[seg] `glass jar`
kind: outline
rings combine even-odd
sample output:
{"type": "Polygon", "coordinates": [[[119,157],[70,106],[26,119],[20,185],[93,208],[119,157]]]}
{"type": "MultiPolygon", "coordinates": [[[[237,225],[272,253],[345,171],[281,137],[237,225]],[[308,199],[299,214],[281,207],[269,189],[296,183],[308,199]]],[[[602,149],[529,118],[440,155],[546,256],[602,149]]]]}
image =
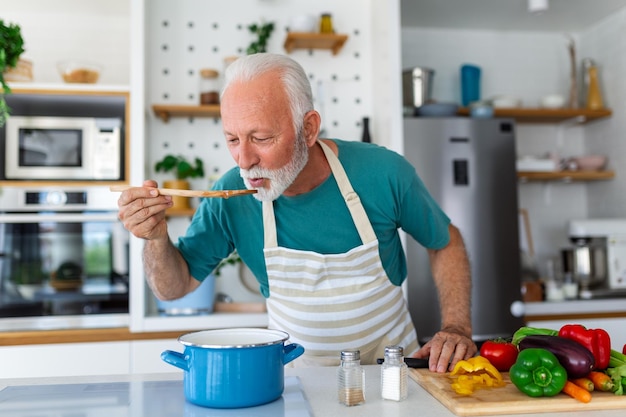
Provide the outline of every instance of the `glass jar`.
{"type": "Polygon", "coordinates": [[[385,347],[384,361],[381,367],[381,390],[382,398],[388,400],[401,401],[406,399],[408,395],[408,367],[404,361],[403,347],[394,345],[385,347]]]}
{"type": "Polygon", "coordinates": [[[212,105],[219,104],[219,72],[214,69],[206,68],[200,70],[200,105],[212,105]]]}
{"type": "Polygon", "coordinates": [[[584,76],[584,84],[586,92],[586,108],[594,110],[601,109],[604,107],[600,86],[600,82],[599,78],[598,69],[595,63],[592,59],[587,58],[583,60],[584,76]]]}
{"type": "Polygon", "coordinates": [[[349,406],[353,406],[361,404],[365,402],[364,391],[364,370],[360,363],[360,350],[347,350],[341,352],[341,363],[337,370],[338,386],[338,398],[340,403],[349,406]]]}
{"type": "Polygon", "coordinates": [[[334,32],[333,28],[332,17],[330,13],[324,13],[321,15],[320,24],[320,33],[329,34],[334,32]]]}

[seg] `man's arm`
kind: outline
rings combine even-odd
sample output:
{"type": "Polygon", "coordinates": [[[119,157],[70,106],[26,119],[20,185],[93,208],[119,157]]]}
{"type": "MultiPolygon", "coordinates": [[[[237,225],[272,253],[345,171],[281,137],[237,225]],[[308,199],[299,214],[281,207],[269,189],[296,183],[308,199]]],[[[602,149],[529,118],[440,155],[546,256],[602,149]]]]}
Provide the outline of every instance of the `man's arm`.
{"type": "Polygon", "coordinates": [[[147,240],[144,247],[143,260],[147,281],[155,296],[161,300],[170,300],[179,298],[194,290],[200,285],[200,281],[196,280],[190,275],[188,265],[177,248],[171,242],[168,237],[167,239],[151,240],[147,240]]]}
{"type": "Polygon", "coordinates": [[[159,299],[166,300],[177,299],[194,290],[200,283],[190,275],[188,265],[176,247],[170,241],[165,213],[166,209],[171,207],[171,197],[160,195],[157,189],[157,183],[151,180],[143,182],[143,187],[135,187],[123,192],[118,200],[119,212],[118,216],[125,228],[138,238],[144,239],[145,243],[144,252],[144,266],[148,283],[154,293],[159,299]]]}
{"type": "Polygon", "coordinates": [[[442,322],[440,331],[435,334],[433,338],[419,350],[416,356],[421,357],[429,357],[429,367],[431,371],[442,372],[452,368],[458,361],[473,356],[478,350],[471,338],[472,334],[471,313],[471,278],[469,262],[461,234],[457,228],[451,224],[449,225],[450,241],[445,248],[438,250],[428,250],[432,272],[439,296],[442,322]]]}

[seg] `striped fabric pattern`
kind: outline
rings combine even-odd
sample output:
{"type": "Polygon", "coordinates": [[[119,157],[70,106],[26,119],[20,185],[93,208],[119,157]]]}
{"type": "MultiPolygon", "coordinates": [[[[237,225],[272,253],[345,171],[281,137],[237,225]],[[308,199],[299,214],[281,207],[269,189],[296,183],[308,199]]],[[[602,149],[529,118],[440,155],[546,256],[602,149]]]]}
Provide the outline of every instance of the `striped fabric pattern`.
{"type": "Polygon", "coordinates": [[[379,256],[378,241],[364,209],[337,157],[324,143],[320,142],[342,194],[351,213],[363,244],[343,254],[321,254],[309,251],[296,250],[278,246],[276,226],[272,202],[263,202],[263,214],[265,234],[265,246],[264,250],[270,293],[270,297],[266,300],[270,327],[288,332],[292,342],[299,343],[306,348],[302,359],[308,364],[330,365],[334,359],[338,362],[340,350],[360,349],[362,363],[375,363],[376,358],[383,356],[385,346],[393,344],[403,346],[407,355],[414,353],[418,347],[415,330],[401,288],[393,285],[388,279],[379,256]]]}
{"type": "Polygon", "coordinates": [[[414,332],[401,289],[391,284],[380,264],[377,241],[352,249],[348,254],[325,255],[282,248],[266,248],[267,269],[270,280],[270,297],[267,301],[270,327],[286,330],[290,335],[290,339],[305,346],[307,354],[317,356],[335,356],[344,348],[359,348],[363,353],[379,347],[379,341],[386,336],[404,345],[407,353],[418,346],[409,336],[414,332]]]}

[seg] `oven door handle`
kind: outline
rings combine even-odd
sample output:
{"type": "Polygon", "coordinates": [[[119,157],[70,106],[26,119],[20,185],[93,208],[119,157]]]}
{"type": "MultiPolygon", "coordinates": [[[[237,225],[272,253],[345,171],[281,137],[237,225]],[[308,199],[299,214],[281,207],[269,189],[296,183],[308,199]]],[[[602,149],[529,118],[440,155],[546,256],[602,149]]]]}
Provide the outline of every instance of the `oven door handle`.
{"type": "Polygon", "coordinates": [[[34,223],[47,222],[70,223],[97,222],[118,222],[117,212],[113,213],[83,214],[70,213],[54,214],[25,213],[21,214],[0,214],[0,224],[5,223],[34,223]]]}

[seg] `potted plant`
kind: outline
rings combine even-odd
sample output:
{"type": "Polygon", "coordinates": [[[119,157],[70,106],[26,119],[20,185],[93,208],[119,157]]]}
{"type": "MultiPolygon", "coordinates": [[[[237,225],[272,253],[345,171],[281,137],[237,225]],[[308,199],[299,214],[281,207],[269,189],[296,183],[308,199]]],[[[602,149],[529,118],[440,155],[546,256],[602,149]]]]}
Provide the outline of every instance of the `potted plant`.
{"type": "Polygon", "coordinates": [[[273,21],[268,23],[256,24],[256,23],[249,25],[248,29],[252,34],[257,35],[257,39],[255,41],[251,42],[246,51],[248,55],[259,53],[266,52],[267,43],[274,29],[274,25],[273,21]]]}
{"type": "Polygon", "coordinates": [[[4,125],[10,110],[6,103],[4,96],[10,93],[11,91],[4,78],[4,74],[8,69],[16,67],[20,55],[24,52],[20,26],[13,24],[6,24],[0,18],[0,84],[2,87],[2,92],[0,92],[0,127],[4,125]]]}
{"type": "MultiPolygon", "coordinates": [[[[204,176],[204,168],[203,161],[196,157],[192,163],[181,155],[173,155],[169,154],[159,161],[155,163],[155,172],[173,173],[176,180],[167,180],[162,184],[166,188],[189,189],[190,185],[188,179],[193,178],[200,178],[204,176]]],[[[183,197],[173,196],[174,209],[189,209],[189,198],[183,197]]]]}

